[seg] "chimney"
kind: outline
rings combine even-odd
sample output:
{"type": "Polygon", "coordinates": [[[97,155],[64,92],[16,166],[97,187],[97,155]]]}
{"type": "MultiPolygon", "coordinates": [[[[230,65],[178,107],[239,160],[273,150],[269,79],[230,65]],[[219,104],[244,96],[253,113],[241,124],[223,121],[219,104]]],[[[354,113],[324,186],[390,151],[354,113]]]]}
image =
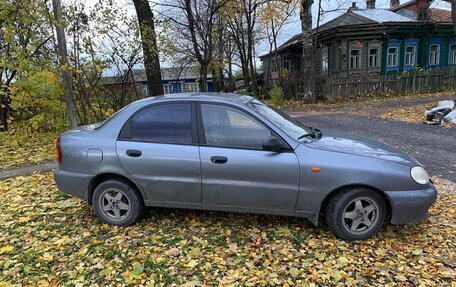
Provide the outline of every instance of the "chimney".
{"type": "Polygon", "coordinates": [[[400,0],[390,0],[390,9],[392,9],[398,7],[400,4],[400,0]]]}
{"type": "Polygon", "coordinates": [[[366,8],[369,9],[375,9],[375,4],[376,0],[367,0],[366,3],[366,8]]]}
{"type": "Polygon", "coordinates": [[[417,20],[420,21],[426,21],[428,20],[429,12],[428,14],[429,10],[430,2],[432,1],[426,0],[417,0],[416,4],[417,6],[417,20]]]}
{"type": "Polygon", "coordinates": [[[350,9],[358,9],[357,4],[356,2],[352,2],[352,5],[350,9]]]}

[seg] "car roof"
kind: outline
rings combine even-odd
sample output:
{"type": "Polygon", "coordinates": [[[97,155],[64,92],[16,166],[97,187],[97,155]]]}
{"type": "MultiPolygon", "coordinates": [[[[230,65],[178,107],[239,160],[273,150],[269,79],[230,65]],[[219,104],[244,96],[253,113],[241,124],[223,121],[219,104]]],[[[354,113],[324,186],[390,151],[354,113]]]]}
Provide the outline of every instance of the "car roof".
{"type": "Polygon", "coordinates": [[[253,100],[254,98],[250,96],[240,94],[232,93],[207,93],[200,92],[196,93],[180,93],[170,94],[159,96],[145,98],[134,102],[139,104],[139,103],[143,104],[150,103],[157,101],[168,100],[183,100],[206,101],[210,101],[227,103],[231,103],[246,104],[253,100]]]}

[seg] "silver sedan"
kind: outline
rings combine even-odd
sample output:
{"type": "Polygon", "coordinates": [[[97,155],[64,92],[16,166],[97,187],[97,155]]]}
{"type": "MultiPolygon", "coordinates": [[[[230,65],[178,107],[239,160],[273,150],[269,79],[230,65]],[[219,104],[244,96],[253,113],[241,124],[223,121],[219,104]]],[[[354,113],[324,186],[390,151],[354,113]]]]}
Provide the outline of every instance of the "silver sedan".
{"type": "Polygon", "coordinates": [[[348,240],[360,240],[368,238],[378,232],[387,217],[393,225],[423,221],[429,217],[428,210],[436,200],[437,192],[426,172],[414,158],[384,144],[367,139],[344,135],[324,133],[317,129],[307,127],[284,114],[251,97],[233,94],[179,94],[144,99],[128,105],[101,123],[77,128],[63,133],[57,140],[59,167],[55,172],[55,180],[60,190],[83,199],[92,205],[99,219],[109,224],[124,226],[132,224],[140,218],[145,206],[181,208],[271,214],[308,218],[315,226],[322,218],[338,237],[348,240]]]}

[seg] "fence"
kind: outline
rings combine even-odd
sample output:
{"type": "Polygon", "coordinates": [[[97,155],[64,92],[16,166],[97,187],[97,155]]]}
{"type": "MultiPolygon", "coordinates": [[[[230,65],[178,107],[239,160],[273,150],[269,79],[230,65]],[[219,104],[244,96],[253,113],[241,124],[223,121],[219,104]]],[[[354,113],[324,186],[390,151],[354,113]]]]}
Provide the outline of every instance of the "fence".
{"type": "Polygon", "coordinates": [[[387,95],[385,94],[397,95],[432,92],[438,92],[448,90],[456,89],[456,69],[448,68],[446,69],[412,70],[406,71],[400,74],[388,74],[375,77],[369,76],[362,76],[355,78],[343,79],[331,78],[322,79],[318,85],[320,96],[327,100],[344,99],[352,97],[357,97],[371,95],[387,95]]]}
{"type": "MultiPolygon", "coordinates": [[[[419,70],[410,70],[399,73],[392,73],[384,75],[364,75],[352,76],[348,78],[343,78],[336,76],[317,79],[317,85],[316,89],[318,98],[329,101],[338,100],[342,100],[350,98],[374,95],[378,96],[385,95],[398,95],[419,93],[438,92],[448,90],[456,90],[456,68],[435,68],[437,69],[419,70]]],[[[286,99],[303,99],[303,75],[282,79],[280,82],[286,99]]],[[[272,86],[273,82],[266,82],[263,87],[263,91],[268,91],[272,86]]]]}

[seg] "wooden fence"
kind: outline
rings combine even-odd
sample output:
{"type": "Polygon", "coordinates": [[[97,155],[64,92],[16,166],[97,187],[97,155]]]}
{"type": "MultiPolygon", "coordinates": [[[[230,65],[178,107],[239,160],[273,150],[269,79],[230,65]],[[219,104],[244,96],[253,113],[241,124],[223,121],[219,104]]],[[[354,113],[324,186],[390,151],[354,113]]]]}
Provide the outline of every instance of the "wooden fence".
{"type": "MultiPolygon", "coordinates": [[[[317,94],[318,98],[328,101],[350,99],[348,98],[367,96],[396,95],[448,91],[449,90],[456,90],[456,69],[452,68],[437,68],[439,69],[417,70],[409,70],[399,74],[394,73],[383,75],[365,75],[347,78],[341,78],[337,76],[322,78],[317,79],[317,94]]],[[[275,83],[281,85],[286,99],[298,99],[303,100],[303,83],[302,75],[298,76],[287,78],[275,83]]],[[[272,82],[266,82],[262,87],[262,94],[266,95],[273,84],[272,82]]]]}
{"type": "Polygon", "coordinates": [[[318,86],[319,95],[329,101],[337,99],[339,100],[354,97],[373,95],[398,95],[433,92],[438,92],[456,89],[456,69],[451,69],[410,70],[399,74],[389,74],[375,77],[369,76],[363,76],[355,78],[345,79],[330,78],[320,79],[318,86]]]}

